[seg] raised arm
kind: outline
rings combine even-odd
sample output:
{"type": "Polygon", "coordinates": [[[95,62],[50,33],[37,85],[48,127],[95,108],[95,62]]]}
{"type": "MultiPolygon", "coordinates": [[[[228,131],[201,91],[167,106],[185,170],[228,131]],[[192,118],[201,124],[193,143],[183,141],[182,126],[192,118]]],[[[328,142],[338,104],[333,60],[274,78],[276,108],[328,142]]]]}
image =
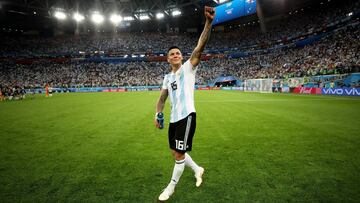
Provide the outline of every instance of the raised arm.
{"type": "MultiPolygon", "coordinates": [[[[166,89],[162,89],[161,92],[161,94],[156,106],[156,114],[163,111],[167,97],[168,97],[168,90],[166,89]]],[[[160,128],[160,126],[158,122],[157,121],[156,117],[155,115],[154,124],[157,128],[160,128]]]]}
{"type": "Polygon", "coordinates": [[[201,59],[201,55],[204,49],[206,44],[210,37],[212,22],[215,16],[215,10],[214,8],[205,6],[205,14],[206,20],[205,25],[200,37],[197,45],[193,51],[190,58],[190,62],[193,66],[194,68],[199,64],[201,59]]]}

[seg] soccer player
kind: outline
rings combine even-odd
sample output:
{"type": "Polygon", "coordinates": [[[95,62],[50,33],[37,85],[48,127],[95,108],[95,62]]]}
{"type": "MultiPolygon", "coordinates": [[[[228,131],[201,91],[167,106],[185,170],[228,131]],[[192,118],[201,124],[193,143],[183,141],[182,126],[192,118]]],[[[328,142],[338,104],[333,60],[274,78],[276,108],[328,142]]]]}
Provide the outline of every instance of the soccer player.
{"type": "Polygon", "coordinates": [[[0,86],[0,101],[6,100],[5,99],[3,92],[3,89],[1,85],[0,86]]]}
{"type": "Polygon", "coordinates": [[[195,132],[196,124],[196,116],[194,104],[194,96],[195,76],[198,65],[200,61],[201,55],[210,36],[211,29],[211,25],[215,15],[215,8],[205,6],[205,14],[206,20],[205,25],[200,37],[197,45],[191,55],[189,60],[182,64],[183,57],[179,48],[175,46],[169,48],[167,55],[167,60],[170,64],[171,68],[171,72],[164,77],[161,94],[156,106],[156,113],[154,123],[157,128],[162,128],[160,121],[159,123],[158,115],[163,111],[166,99],[169,95],[171,103],[171,110],[170,123],[168,133],[168,139],[171,151],[175,159],[175,164],[170,182],[160,195],[158,199],[161,201],[166,201],[174,193],[175,187],[184,171],[185,165],[189,167],[194,171],[196,180],[196,187],[200,186],[202,182],[202,176],[204,172],[204,168],[198,166],[187,152],[191,151],[192,147],[192,140],[195,132]]]}
{"type": "Polygon", "coordinates": [[[46,84],[45,87],[45,96],[48,97],[49,97],[49,84],[46,84]]]}

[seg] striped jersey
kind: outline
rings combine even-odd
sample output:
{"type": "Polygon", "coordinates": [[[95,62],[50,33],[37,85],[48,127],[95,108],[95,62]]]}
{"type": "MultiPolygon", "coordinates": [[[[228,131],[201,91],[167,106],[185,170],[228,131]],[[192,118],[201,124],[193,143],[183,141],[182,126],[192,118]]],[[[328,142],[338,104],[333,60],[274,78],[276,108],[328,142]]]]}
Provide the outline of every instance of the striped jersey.
{"type": "Polygon", "coordinates": [[[195,76],[197,68],[193,70],[193,66],[188,59],[176,72],[172,72],[168,74],[164,77],[162,88],[168,90],[168,94],[170,98],[171,108],[170,123],[174,123],[188,116],[190,113],[195,112],[194,100],[194,96],[195,76]]]}

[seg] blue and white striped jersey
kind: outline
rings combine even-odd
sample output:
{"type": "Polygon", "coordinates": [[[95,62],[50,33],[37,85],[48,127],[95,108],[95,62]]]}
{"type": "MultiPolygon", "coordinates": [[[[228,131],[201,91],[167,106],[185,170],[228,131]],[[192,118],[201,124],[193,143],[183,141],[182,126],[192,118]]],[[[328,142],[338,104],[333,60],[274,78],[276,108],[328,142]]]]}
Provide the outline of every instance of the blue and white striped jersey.
{"type": "Polygon", "coordinates": [[[174,123],[188,116],[190,113],[195,112],[194,99],[195,77],[196,72],[197,68],[193,70],[193,66],[188,59],[176,72],[172,72],[166,75],[165,75],[162,87],[163,89],[167,89],[171,104],[171,108],[170,123],[174,123]]]}

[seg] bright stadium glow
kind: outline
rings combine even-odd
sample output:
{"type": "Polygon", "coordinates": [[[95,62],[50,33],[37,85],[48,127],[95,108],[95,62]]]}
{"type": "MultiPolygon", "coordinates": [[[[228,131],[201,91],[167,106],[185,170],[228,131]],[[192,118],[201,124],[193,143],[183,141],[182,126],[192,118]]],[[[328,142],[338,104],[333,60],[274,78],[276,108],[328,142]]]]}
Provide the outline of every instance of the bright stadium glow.
{"type": "Polygon", "coordinates": [[[142,20],[149,20],[150,18],[147,14],[143,14],[139,16],[139,19],[142,20]]]}
{"type": "Polygon", "coordinates": [[[124,16],[124,21],[133,21],[134,19],[134,17],[130,16],[126,16],[125,18],[124,16]]]}
{"type": "Polygon", "coordinates": [[[228,1],[229,0],[212,0],[218,4],[221,4],[228,1]]]}
{"type": "Polygon", "coordinates": [[[161,19],[164,18],[164,13],[157,13],[156,16],[157,19],[161,19]]]}
{"type": "Polygon", "coordinates": [[[110,20],[113,24],[117,24],[121,22],[123,19],[120,15],[114,14],[110,16],[110,20]]]}
{"type": "Polygon", "coordinates": [[[84,16],[78,13],[74,13],[73,18],[75,21],[80,22],[84,20],[84,16]]]}
{"type": "Polygon", "coordinates": [[[104,18],[101,14],[97,13],[93,13],[91,18],[94,23],[99,24],[103,22],[104,20],[104,18]]]}
{"type": "Polygon", "coordinates": [[[60,20],[65,20],[66,18],[66,14],[64,12],[60,11],[56,11],[54,14],[55,17],[60,20]]]}
{"type": "Polygon", "coordinates": [[[181,11],[177,10],[173,10],[175,11],[172,11],[172,16],[177,16],[181,15],[181,11]]]}

